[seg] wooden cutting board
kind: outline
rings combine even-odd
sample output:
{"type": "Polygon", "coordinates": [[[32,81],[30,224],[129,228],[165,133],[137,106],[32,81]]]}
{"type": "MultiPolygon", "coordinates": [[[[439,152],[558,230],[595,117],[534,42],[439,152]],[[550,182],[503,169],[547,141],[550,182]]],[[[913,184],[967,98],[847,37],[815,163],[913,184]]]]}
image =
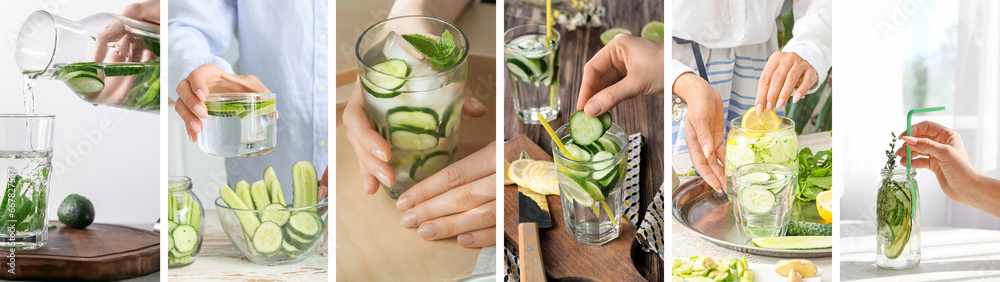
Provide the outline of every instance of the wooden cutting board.
{"type": "Polygon", "coordinates": [[[14,274],[9,273],[11,269],[8,249],[0,251],[3,263],[0,267],[0,278],[8,280],[118,280],[136,277],[159,271],[159,234],[151,231],[118,225],[96,223],[88,226],[85,230],[70,228],[57,221],[49,221],[56,227],[49,230],[47,246],[36,250],[14,252],[14,274]]]}
{"type": "MultiPolygon", "coordinates": [[[[630,252],[636,233],[635,227],[623,220],[619,237],[603,246],[594,246],[577,243],[566,230],[562,214],[561,197],[550,194],[547,199],[554,227],[547,229],[542,229],[539,238],[541,246],[545,271],[548,278],[553,280],[634,281],[646,281],[633,266],[630,252]]],[[[508,242],[517,247],[517,227],[519,219],[517,189],[516,185],[507,185],[504,189],[504,232],[508,242]]],[[[505,158],[509,163],[518,159],[522,150],[527,152],[532,159],[551,161],[550,155],[524,135],[519,135],[504,144],[505,158]]]]}

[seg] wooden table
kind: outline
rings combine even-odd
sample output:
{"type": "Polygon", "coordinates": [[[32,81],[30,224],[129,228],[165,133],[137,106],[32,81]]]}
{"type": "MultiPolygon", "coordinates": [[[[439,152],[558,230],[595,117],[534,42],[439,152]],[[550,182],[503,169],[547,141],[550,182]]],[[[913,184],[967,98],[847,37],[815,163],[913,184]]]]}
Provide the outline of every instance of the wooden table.
{"type": "MultiPolygon", "coordinates": [[[[603,46],[599,38],[600,34],[611,27],[627,28],[637,35],[645,24],[651,21],[664,21],[664,0],[602,0],[595,3],[606,8],[607,12],[603,27],[591,28],[581,28],[571,32],[560,26],[557,27],[562,36],[560,54],[560,102],[559,117],[550,123],[556,128],[568,122],[569,114],[576,112],[576,103],[586,62],[598,52],[603,46]]],[[[640,185],[641,189],[640,218],[645,215],[647,205],[652,201],[664,179],[663,151],[664,147],[664,110],[663,93],[641,96],[621,103],[611,111],[614,120],[625,128],[628,133],[643,133],[643,142],[641,160],[640,185]]],[[[551,152],[550,143],[551,139],[540,125],[527,125],[520,121],[514,113],[512,95],[504,95],[505,140],[520,134],[525,134],[541,146],[544,151],[551,152]]],[[[517,1],[505,1],[504,30],[524,24],[544,24],[544,10],[522,5],[517,1]]],[[[662,261],[653,253],[644,254],[647,265],[640,267],[643,276],[652,281],[660,281],[662,276],[662,261]]],[[[512,84],[505,76],[505,89],[512,90],[512,84]]]]}
{"type": "MultiPolygon", "coordinates": [[[[716,245],[688,232],[671,216],[671,234],[670,239],[672,247],[672,258],[683,258],[696,255],[728,258],[746,256],[750,263],[775,264],[780,258],[746,254],[716,245]]],[[[816,133],[798,136],[799,148],[809,147],[814,152],[830,149],[832,145],[832,138],[829,132],[816,133]]],[[[833,261],[831,257],[809,259],[823,270],[821,281],[833,281],[833,261]]],[[[689,153],[686,152],[672,156],[672,165],[678,173],[684,173],[692,166],[689,153]]],[[[684,183],[692,179],[692,177],[680,177],[680,183],[684,183]]],[[[874,248],[874,239],[870,245],[874,248]]]]}
{"type": "Polygon", "coordinates": [[[262,281],[266,280],[275,281],[328,281],[328,243],[321,246],[313,256],[301,262],[287,265],[271,266],[258,265],[245,258],[230,241],[222,229],[216,210],[206,210],[204,219],[205,233],[200,253],[194,262],[188,266],[177,268],[172,268],[167,271],[170,280],[238,281],[246,281],[251,280],[262,281]]]}

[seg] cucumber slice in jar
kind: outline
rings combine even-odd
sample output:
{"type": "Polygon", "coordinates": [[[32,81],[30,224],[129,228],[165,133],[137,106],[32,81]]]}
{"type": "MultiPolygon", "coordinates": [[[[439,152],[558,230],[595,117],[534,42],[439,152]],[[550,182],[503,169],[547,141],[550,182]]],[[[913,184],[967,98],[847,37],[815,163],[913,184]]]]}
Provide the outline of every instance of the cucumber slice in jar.
{"type": "Polygon", "coordinates": [[[582,111],[578,111],[571,116],[569,124],[570,134],[574,141],[576,143],[580,145],[589,145],[601,138],[604,133],[603,126],[598,118],[588,116],[587,114],[582,111]]]}
{"type": "Polygon", "coordinates": [[[768,191],[768,190],[756,188],[745,188],[739,192],[739,205],[744,209],[752,213],[767,213],[774,207],[776,200],[775,195],[768,191]]]}
{"type": "Polygon", "coordinates": [[[274,254],[280,249],[283,238],[281,229],[275,222],[264,222],[257,228],[252,237],[252,248],[258,253],[267,256],[274,254]]]}
{"type": "Polygon", "coordinates": [[[575,144],[566,144],[565,147],[567,150],[571,155],[579,160],[583,161],[590,160],[591,156],[588,152],[577,145],[575,144]]]}
{"type": "Polygon", "coordinates": [[[437,146],[439,139],[436,130],[426,130],[418,128],[414,128],[405,126],[395,126],[390,128],[390,145],[398,149],[414,151],[419,151],[431,149],[437,146]]]}
{"type": "Polygon", "coordinates": [[[437,151],[431,153],[416,161],[411,167],[410,172],[410,176],[414,181],[419,182],[424,180],[436,173],[450,164],[452,159],[450,154],[446,151],[437,151]]]}
{"type": "Polygon", "coordinates": [[[460,98],[447,109],[442,117],[443,118],[438,129],[439,133],[439,136],[447,137],[451,137],[458,129],[461,120],[462,108],[464,104],[464,97],[460,98]]]}
{"type": "Polygon", "coordinates": [[[438,116],[436,112],[430,108],[422,107],[399,106],[389,110],[387,113],[387,121],[390,126],[404,126],[413,128],[417,128],[425,130],[436,130],[438,127],[438,116]]]}
{"type": "Polygon", "coordinates": [[[744,175],[740,177],[745,181],[754,182],[761,182],[768,181],[772,179],[772,175],[766,172],[753,172],[745,174],[744,175]]]}
{"type": "Polygon", "coordinates": [[[290,216],[290,212],[286,210],[285,205],[272,203],[267,205],[261,215],[261,222],[274,222],[280,226],[284,226],[289,220],[290,216]]]}
{"type": "Polygon", "coordinates": [[[314,239],[318,237],[322,231],[322,222],[318,220],[318,216],[313,216],[311,212],[298,212],[291,216],[288,223],[291,233],[302,237],[306,239],[314,239]]]}
{"type": "Polygon", "coordinates": [[[515,52],[506,52],[510,57],[506,60],[508,69],[508,71],[520,77],[527,82],[536,82],[533,78],[541,73],[541,68],[535,61],[515,52]]]}
{"type": "Polygon", "coordinates": [[[377,98],[393,98],[401,93],[394,91],[402,88],[406,81],[397,77],[407,77],[410,73],[411,69],[409,65],[401,59],[387,59],[371,66],[377,72],[371,72],[361,78],[364,89],[377,98]]]}
{"type": "Polygon", "coordinates": [[[69,73],[63,77],[63,79],[69,88],[74,92],[81,94],[93,94],[101,91],[105,88],[104,82],[93,73],[81,71],[69,73]]]}
{"type": "Polygon", "coordinates": [[[198,242],[198,231],[194,227],[187,225],[180,225],[170,234],[174,242],[174,248],[182,255],[186,255],[194,252],[198,242]]]}
{"type": "Polygon", "coordinates": [[[611,173],[616,168],[613,155],[605,151],[601,151],[594,155],[591,161],[595,163],[591,166],[596,170],[593,174],[593,179],[603,179],[611,173]]]}
{"type": "Polygon", "coordinates": [[[619,144],[612,140],[611,139],[610,135],[606,136],[601,137],[603,138],[598,139],[598,142],[601,146],[605,150],[613,154],[617,154],[620,149],[619,144]]]}
{"type": "Polygon", "coordinates": [[[137,75],[145,73],[145,66],[141,64],[123,64],[119,65],[110,65],[104,66],[103,70],[106,77],[127,76],[137,75]]]}

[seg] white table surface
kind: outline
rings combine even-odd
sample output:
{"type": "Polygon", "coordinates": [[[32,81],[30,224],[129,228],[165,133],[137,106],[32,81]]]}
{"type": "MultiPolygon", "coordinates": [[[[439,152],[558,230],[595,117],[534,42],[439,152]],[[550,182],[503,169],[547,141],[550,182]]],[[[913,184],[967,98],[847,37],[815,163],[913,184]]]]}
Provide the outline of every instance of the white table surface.
{"type": "Polygon", "coordinates": [[[921,262],[917,267],[905,270],[887,270],[876,267],[874,263],[876,250],[875,225],[872,221],[841,220],[840,237],[840,281],[1000,281],[1000,230],[992,230],[940,227],[921,227],[921,262]]]}
{"type": "MultiPolygon", "coordinates": [[[[672,257],[677,258],[689,257],[695,255],[722,258],[738,257],[746,256],[749,263],[774,264],[782,258],[764,256],[744,253],[716,245],[688,232],[674,220],[672,220],[671,238],[672,252],[672,257]]],[[[798,140],[800,149],[808,146],[814,152],[830,149],[832,145],[832,139],[829,131],[811,134],[799,135],[798,140]]],[[[833,281],[832,257],[825,258],[809,258],[813,263],[823,270],[821,281],[833,281]]],[[[672,165],[678,174],[685,173],[691,166],[691,161],[688,152],[672,156],[672,165]]],[[[694,178],[686,177],[680,177],[680,183],[684,183],[694,178]]]]}

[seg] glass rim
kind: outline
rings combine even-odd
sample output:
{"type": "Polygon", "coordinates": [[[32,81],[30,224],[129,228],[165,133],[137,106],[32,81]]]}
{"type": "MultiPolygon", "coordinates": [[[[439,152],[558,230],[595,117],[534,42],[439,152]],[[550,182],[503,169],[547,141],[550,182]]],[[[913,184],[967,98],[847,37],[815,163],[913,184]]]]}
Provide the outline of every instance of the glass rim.
{"type": "Polygon", "coordinates": [[[53,67],[59,40],[59,36],[58,27],[56,27],[56,22],[55,15],[45,10],[36,10],[30,14],[24,21],[18,32],[18,38],[15,44],[15,60],[18,65],[18,68],[24,73],[44,73],[53,67]],[[48,61],[41,70],[26,70],[21,64],[18,53],[21,33],[25,28],[24,24],[28,24],[30,20],[40,16],[53,25],[51,31],[53,39],[53,43],[50,50],[48,50],[48,61]]]}
{"type": "MultiPolygon", "coordinates": [[[[537,27],[544,31],[545,28],[548,28],[544,25],[527,24],[521,25],[513,27],[505,31],[503,35],[504,40],[506,41],[509,34],[516,30],[518,31],[531,27],[537,27]]],[[[555,44],[544,46],[545,50],[553,50],[558,47],[561,40],[561,33],[556,29],[554,28],[552,29],[555,41],[555,44]]],[[[503,45],[505,49],[513,49],[505,41],[503,45]]],[[[532,34],[530,33],[523,33],[526,34],[532,34]]]]}
{"type": "Polygon", "coordinates": [[[470,43],[468,38],[464,31],[459,28],[453,23],[446,20],[435,17],[419,15],[408,15],[390,18],[379,21],[369,27],[359,36],[355,45],[355,53],[357,61],[364,66],[366,70],[376,72],[384,76],[392,78],[402,79],[406,81],[424,78],[434,78],[447,75],[456,71],[462,66],[464,66],[469,56],[470,43]],[[459,60],[450,67],[439,72],[417,76],[397,76],[380,72],[374,69],[373,65],[364,60],[361,53],[361,43],[364,38],[378,26],[383,26],[391,21],[408,18],[415,19],[422,19],[439,22],[444,24],[448,27],[455,29],[459,34],[464,44],[464,51],[459,60]]]}
{"type": "MultiPolygon", "coordinates": [[[[553,158],[559,157],[561,161],[563,161],[572,164],[586,165],[599,163],[608,161],[607,159],[603,160],[595,161],[577,161],[569,158],[563,154],[556,144],[555,145],[556,140],[551,140],[551,145],[554,150],[553,158]]],[[[612,160],[616,159],[627,151],[628,141],[626,140],[622,140],[623,144],[618,152],[613,155],[612,160]]],[[[612,126],[608,129],[609,131],[613,128],[619,128],[617,129],[625,134],[625,129],[616,123],[612,122],[612,126]]],[[[558,132],[564,129],[568,129],[569,123],[566,123],[554,131],[558,132]]],[[[626,132],[626,138],[628,137],[626,132]]]]}
{"type": "Polygon", "coordinates": [[[54,119],[56,115],[48,114],[37,114],[31,115],[23,114],[25,115],[9,114],[0,114],[0,119],[54,119]]]}
{"type": "Polygon", "coordinates": [[[781,126],[779,126],[779,129],[773,130],[751,130],[743,129],[741,125],[742,121],[742,116],[730,120],[730,130],[737,130],[742,132],[759,133],[765,133],[780,132],[787,131],[795,129],[795,122],[791,119],[784,116],[779,116],[779,120],[781,121],[781,126]],[[784,124],[787,120],[788,125],[784,124]]]}
{"type": "Polygon", "coordinates": [[[884,168],[880,170],[881,174],[886,175],[902,175],[907,174],[911,175],[911,176],[916,174],[917,168],[910,168],[908,169],[904,167],[902,168],[895,168],[891,170],[887,169],[884,168]]]}
{"type": "MultiPolygon", "coordinates": [[[[744,164],[737,167],[733,170],[733,178],[740,180],[742,182],[754,184],[759,185],[764,185],[777,184],[783,182],[790,182],[795,175],[793,175],[791,169],[785,166],[780,164],[766,163],[747,163],[749,164],[744,164]],[[775,168],[779,171],[786,174],[786,177],[781,179],[762,181],[755,181],[745,180],[740,176],[747,173],[740,173],[740,171],[751,166],[760,166],[771,167],[775,168]]],[[[752,172],[764,172],[762,171],[749,171],[752,172]]],[[[734,184],[737,182],[733,180],[734,184]]],[[[772,170],[765,170],[768,171],[774,171],[772,170]]]]}
{"type": "Polygon", "coordinates": [[[217,197],[214,203],[216,207],[226,210],[235,211],[258,212],[283,211],[298,211],[327,206],[330,202],[321,202],[315,205],[303,207],[294,208],[274,209],[267,210],[263,209],[243,209],[233,208],[229,207],[221,197],[217,197]]]}
{"type": "Polygon", "coordinates": [[[190,177],[186,176],[168,176],[168,192],[177,192],[189,190],[192,190],[193,187],[192,182],[190,177]],[[185,184],[181,186],[174,186],[175,182],[177,184],[185,184]]]}
{"type": "Polygon", "coordinates": [[[223,92],[221,93],[211,93],[207,94],[207,97],[216,96],[225,96],[244,97],[265,96],[267,97],[276,96],[276,93],[272,93],[270,92],[266,93],[246,92],[223,92]]]}

